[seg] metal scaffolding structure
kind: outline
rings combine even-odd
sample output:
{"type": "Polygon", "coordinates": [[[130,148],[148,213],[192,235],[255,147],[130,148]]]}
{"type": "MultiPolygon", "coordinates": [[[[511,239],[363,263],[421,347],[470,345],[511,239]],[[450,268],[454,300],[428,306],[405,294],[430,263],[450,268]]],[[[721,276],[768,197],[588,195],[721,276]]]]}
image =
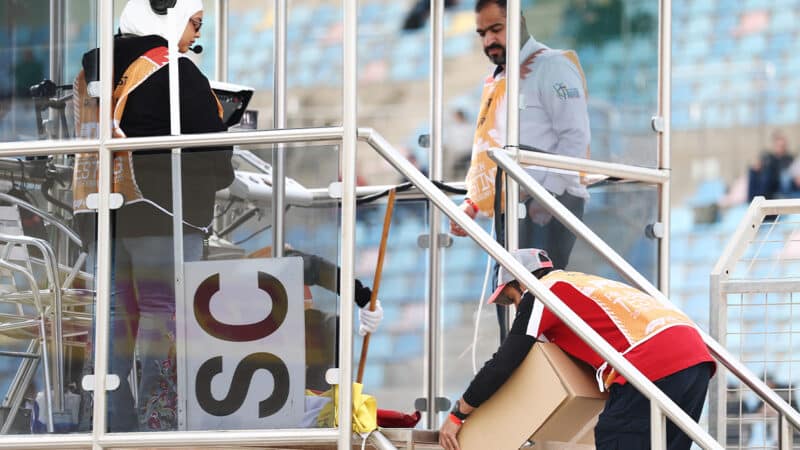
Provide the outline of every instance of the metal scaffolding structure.
{"type": "MultiPolygon", "coordinates": [[[[182,431],[151,433],[108,433],[106,395],[94,395],[92,432],[87,434],[7,436],[0,440],[0,448],[75,448],[99,450],[112,447],[289,445],[332,444],[339,450],[351,450],[353,443],[351,408],[352,402],[353,319],[356,225],[356,151],[359,142],[365,142],[421,192],[430,206],[427,287],[424,393],[427,429],[437,428],[443,388],[441,311],[442,301],[440,232],[443,214],[462,227],[475,242],[518,279],[651,401],[653,449],[664,449],[666,417],[677,424],[705,449],[724,448],[515,260],[507,250],[516,248],[518,187],[542,203],[559,220],[587,242],[639,288],[666,302],[669,260],[670,83],[671,0],[660,0],[658,109],[651,121],[658,140],[658,167],[653,169],[529,152],[519,150],[519,72],[508,73],[507,131],[506,142],[510,150],[492,149],[491,156],[508,174],[507,243],[505,248],[463,212],[430,180],[442,180],[443,70],[444,0],[431,1],[431,59],[430,94],[431,134],[430,177],[424,175],[375,130],[358,127],[358,1],[343,0],[342,127],[288,129],[286,119],[286,52],[288,19],[287,0],[275,1],[274,52],[274,129],[266,131],[184,135],[180,134],[177,64],[170,64],[172,128],[171,137],[111,138],[111,98],[113,74],[113,2],[97,0],[100,57],[100,118],[98,139],[89,140],[0,143],[0,156],[28,156],[94,152],[99,156],[99,187],[94,356],[95,376],[90,379],[95,393],[104,392],[115,382],[108,371],[110,341],[112,166],[113,151],[172,148],[173,204],[181,202],[181,148],[242,144],[273,144],[273,256],[280,257],[284,249],[285,154],[303,150],[283,146],[295,142],[334,141],[341,144],[341,245],[340,302],[339,365],[334,374],[339,388],[338,428],[227,431],[182,431]],[[655,185],[659,190],[658,221],[662,226],[659,241],[658,283],[655,287],[520,168],[520,163],[574,170],[655,185]]],[[[780,412],[782,429],[800,428],[800,415],[712,339],[703,336],[717,360],[780,412]]],[[[217,0],[217,36],[215,73],[219,79],[227,78],[227,1],[217,0]]],[[[508,65],[519,66],[521,1],[508,1],[508,65]]],[[[182,292],[182,216],[175,213],[176,292],[182,292]]],[[[371,444],[384,450],[394,447],[378,434],[371,444]]],[[[53,0],[52,10],[63,16],[63,1],[53,0]]],[[[176,42],[170,42],[172,62],[177,60],[176,42]]]]}

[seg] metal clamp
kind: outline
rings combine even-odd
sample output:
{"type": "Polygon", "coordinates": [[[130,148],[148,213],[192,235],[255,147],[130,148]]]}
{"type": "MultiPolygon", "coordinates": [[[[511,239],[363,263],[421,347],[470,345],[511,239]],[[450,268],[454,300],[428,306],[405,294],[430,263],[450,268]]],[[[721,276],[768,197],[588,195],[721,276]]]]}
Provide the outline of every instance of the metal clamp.
{"type": "MultiPolygon", "coordinates": [[[[111,193],[109,197],[109,209],[114,210],[121,208],[124,202],[124,198],[122,194],[118,193],[111,193]]],[[[87,194],[86,204],[89,209],[95,210],[99,209],[99,194],[97,193],[87,194]]]]}
{"type": "MultiPolygon", "coordinates": [[[[113,391],[120,387],[120,379],[118,375],[114,374],[107,374],[105,381],[106,387],[106,391],[113,391]]],[[[81,381],[81,385],[83,390],[89,392],[94,392],[95,388],[95,374],[90,374],[84,376],[81,381]]]]}
{"type": "MultiPolygon", "coordinates": [[[[449,248],[452,246],[453,242],[452,236],[446,233],[438,233],[438,248],[449,248]]],[[[430,248],[430,234],[423,234],[418,236],[417,240],[417,244],[419,248],[425,249],[430,248]]]]}
{"type": "MultiPolygon", "coordinates": [[[[435,397],[435,411],[436,413],[445,411],[449,411],[452,405],[450,400],[445,397],[435,397]]],[[[417,398],[414,403],[414,408],[419,411],[426,411],[428,406],[426,398],[417,398]]]]}
{"type": "Polygon", "coordinates": [[[665,126],[666,124],[663,116],[653,116],[651,120],[651,126],[653,130],[654,131],[658,133],[663,133],[665,130],[665,126]]]}

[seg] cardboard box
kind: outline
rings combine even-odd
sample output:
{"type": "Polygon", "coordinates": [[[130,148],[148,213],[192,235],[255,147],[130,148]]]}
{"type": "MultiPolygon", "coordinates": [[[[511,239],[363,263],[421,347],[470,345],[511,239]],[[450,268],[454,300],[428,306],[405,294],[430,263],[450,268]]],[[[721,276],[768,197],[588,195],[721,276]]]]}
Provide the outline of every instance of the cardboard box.
{"type": "Polygon", "coordinates": [[[535,449],[594,449],[594,436],[593,431],[597,418],[604,406],[608,394],[599,392],[592,368],[573,359],[552,343],[536,343],[526,358],[503,386],[488,400],[472,413],[461,429],[458,436],[461,450],[517,450],[529,440],[533,441],[535,449]]]}

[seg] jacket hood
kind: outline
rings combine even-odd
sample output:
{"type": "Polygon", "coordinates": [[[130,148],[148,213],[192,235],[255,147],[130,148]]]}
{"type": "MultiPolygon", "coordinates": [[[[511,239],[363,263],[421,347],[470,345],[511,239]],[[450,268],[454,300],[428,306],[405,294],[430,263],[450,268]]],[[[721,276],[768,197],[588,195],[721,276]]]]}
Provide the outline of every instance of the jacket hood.
{"type": "Polygon", "coordinates": [[[127,35],[123,34],[115,37],[114,44],[114,77],[115,83],[120,79],[125,71],[137,58],[151,49],[161,46],[167,46],[167,42],[163,37],[155,35],[143,36],[127,35]]]}

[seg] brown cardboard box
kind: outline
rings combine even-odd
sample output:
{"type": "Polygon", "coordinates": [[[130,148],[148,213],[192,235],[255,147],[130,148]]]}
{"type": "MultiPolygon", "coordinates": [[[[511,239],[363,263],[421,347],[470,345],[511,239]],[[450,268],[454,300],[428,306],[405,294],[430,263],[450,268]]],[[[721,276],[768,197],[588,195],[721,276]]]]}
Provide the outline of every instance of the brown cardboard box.
{"type": "Polygon", "coordinates": [[[589,366],[575,361],[554,344],[537,343],[520,366],[500,389],[488,400],[472,413],[461,429],[458,436],[461,450],[517,450],[530,439],[536,449],[553,448],[565,449],[594,448],[593,430],[596,419],[604,406],[607,395],[599,392],[593,372],[589,366]]]}

